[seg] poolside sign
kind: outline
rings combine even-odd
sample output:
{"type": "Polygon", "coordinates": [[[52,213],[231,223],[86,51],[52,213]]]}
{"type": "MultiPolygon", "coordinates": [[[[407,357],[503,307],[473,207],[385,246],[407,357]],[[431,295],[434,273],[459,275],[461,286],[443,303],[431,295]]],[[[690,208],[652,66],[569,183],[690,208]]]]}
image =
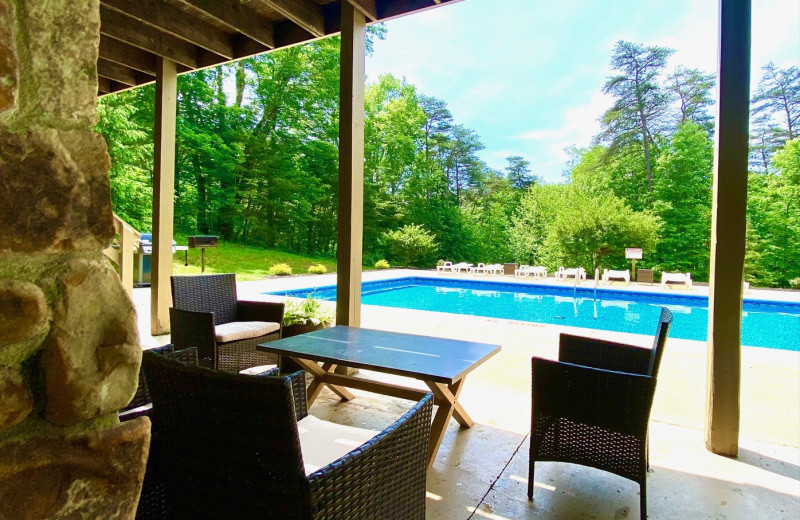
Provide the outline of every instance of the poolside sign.
{"type": "Polygon", "coordinates": [[[640,248],[626,248],[626,259],[642,259],[642,249],[640,248]]]}

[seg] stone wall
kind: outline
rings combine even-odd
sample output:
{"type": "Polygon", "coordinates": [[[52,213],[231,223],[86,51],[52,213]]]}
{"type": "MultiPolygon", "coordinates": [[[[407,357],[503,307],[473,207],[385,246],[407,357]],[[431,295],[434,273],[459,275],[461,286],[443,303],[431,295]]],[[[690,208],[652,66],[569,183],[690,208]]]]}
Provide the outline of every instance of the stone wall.
{"type": "Polygon", "coordinates": [[[134,518],[150,441],[150,422],[145,417],[120,425],[116,412],[130,401],[135,391],[141,356],[134,309],[113,268],[101,252],[114,238],[109,185],[109,160],[104,140],[92,129],[96,122],[96,67],[100,26],[98,0],[0,0],[0,518],[27,519],[58,518],[134,518]]]}

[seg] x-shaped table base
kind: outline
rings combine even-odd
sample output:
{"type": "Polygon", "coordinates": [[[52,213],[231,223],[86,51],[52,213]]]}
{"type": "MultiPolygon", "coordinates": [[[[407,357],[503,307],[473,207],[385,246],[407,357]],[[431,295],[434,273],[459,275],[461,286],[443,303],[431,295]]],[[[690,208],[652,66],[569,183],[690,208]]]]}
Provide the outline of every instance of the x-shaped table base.
{"type": "MultiPolygon", "coordinates": [[[[334,373],[337,364],[325,363],[321,366],[310,360],[293,357],[289,357],[296,363],[314,377],[307,391],[307,400],[310,407],[325,385],[344,400],[350,400],[355,397],[346,387],[353,388],[411,400],[420,400],[427,392],[417,389],[394,384],[334,373]]],[[[465,377],[450,385],[431,381],[424,381],[434,396],[434,403],[439,407],[432,422],[428,456],[428,467],[431,467],[443,439],[451,417],[455,419],[462,427],[470,428],[475,424],[458,401],[465,377]]]]}

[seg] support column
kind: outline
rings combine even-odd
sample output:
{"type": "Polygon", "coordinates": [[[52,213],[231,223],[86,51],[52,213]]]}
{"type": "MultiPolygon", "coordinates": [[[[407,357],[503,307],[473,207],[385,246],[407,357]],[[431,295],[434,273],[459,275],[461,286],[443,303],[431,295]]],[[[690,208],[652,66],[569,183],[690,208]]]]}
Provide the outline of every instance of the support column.
{"type": "Polygon", "coordinates": [[[747,177],[749,132],[751,0],[719,0],[719,50],[718,101],[713,182],[708,357],[707,386],[706,447],[710,452],[736,457],[738,451],[739,420],[740,416],[741,326],[746,229],[747,177]]]}
{"type": "Polygon", "coordinates": [[[338,236],[337,257],[337,292],[336,321],[338,325],[360,326],[363,223],[363,173],[364,151],[364,108],[366,33],[365,16],[348,2],[341,2],[341,34],[340,83],[339,164],[338,236]]]}
{"type": "Polygon", "coordinates": [[[176,63],[168,59],[157,58],[156,83],[154,143],[153,210],[153,253],[151,259],[151,334],[158,335],[168,333],[170,329],[169,320],[169,308],[171,304],[170,279],[172,272],[172,253],[174,206],[174,186],[177,79],[176,63]]]}

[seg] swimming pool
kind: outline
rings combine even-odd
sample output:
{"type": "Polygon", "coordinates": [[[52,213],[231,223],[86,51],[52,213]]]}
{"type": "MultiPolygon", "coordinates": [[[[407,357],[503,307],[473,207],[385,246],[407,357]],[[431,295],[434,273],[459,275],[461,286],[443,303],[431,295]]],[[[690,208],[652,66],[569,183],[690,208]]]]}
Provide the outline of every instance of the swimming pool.
{"type": "MultiPolygon", "coordinates": [[[[670,336],[683,339],[706,340],[708,323],[708,297],[693,295],[673,295],[604,289],[451,279],[438,279],[419,277],[407,277],[382,281],[362,283],[362,304],[463,314],[652,335],[662,306],[669,308],[675,314],[670,336]]],[[[800,351],[800,303],[745,299],[743,308],[742,345],[800,351]]],[[[310,295],[323,300],[336,300],[335,285],[269,293],[302,298],[310,295]]]]}

